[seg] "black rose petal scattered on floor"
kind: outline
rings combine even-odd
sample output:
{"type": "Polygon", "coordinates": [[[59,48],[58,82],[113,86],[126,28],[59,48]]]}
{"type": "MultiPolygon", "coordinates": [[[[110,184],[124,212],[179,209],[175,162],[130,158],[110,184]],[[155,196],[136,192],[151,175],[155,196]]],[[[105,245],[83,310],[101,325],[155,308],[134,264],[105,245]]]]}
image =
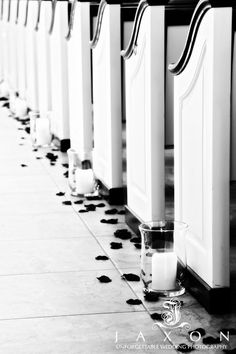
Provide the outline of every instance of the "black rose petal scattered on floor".
{"type": "MultiPolygon", "coordinates": [[[[194,332],[199,332],[201,336],[201,337],[205,335],[206,333],[205,329],[201,328],[197,328],[197,329],[189,331],[188,334],[189,332],[189,336],[192,332],[194,336],[194,332]]],[[[195,335],[198,336],[198,334],[195,335]]]]}
{"type": "Polygon", "coordinates": [[[43,158],[38,156],[35,158],[38,159],[38,160],[43,158]]]}
{"type": "Polygon", "coordinates": [[[181,345],[180,343],[176,349],[178,351],[183,353],[187,353],[192,351],[194,350],[193,346],[183,343],[181,343],[181,345]]]}
{"type": "Polygon", "coordinates": [[[63,201],[62,204],[65,205],[72,205],[72,202],[67,200],[68,201],[63,201]]]}
{"type": "Polygon", "coordinates": [[[102,200],[102,197],[100,196],[88,196],[85,198],[89,201],[93,201],[102,200]]]}
{"type": "Polygon", "coordinates": [[[101,223],[112,224],[117,224],[118,223],[118,219],[101,219],[100,221],[101,223]]]}
{"type": "Polygon", "coordinates": [[[119,249],[123,248],[123,247],[122,243],[115,242],[111,242],[110,244],[110,248],[113,249],[119,249]]]}
{"type": "Polygon", "coordinates": [[[96,210],[96,206],[93,204],[86,204],[88,205],[84,205],[88,212],[89,211],[95,211],[96,210]]]}
{"type": "Polygon", "coordinates": [[[57,152],[55,151],[59,151],[59,148],[52,148],[52,151],[57,152]]]}
{"type": "Polygon", "coordinates": [[[221,329],[217,332],[221,332],[226,335],[227,335],[228,332],[230,335],[236,335],[236,329],[234,328],[223,328],[221,329]]]}
{"type": "Polygon", "coordinates": [[[113,215],[117,213],[119,211],[115,208],[107,210],[105,212],[106,215],[113,215]]]}
{"type": "Polygon", "coordinates": [[[102,283],[108,283],[112,281],[110,278],[104,275],[101,276],[96,278],[102,283]]]}
{"type": "Polygon", "coordinates": [[[99,203],[95,205],[97,206],[96,207],[100,208],[105,207],[105,204],[103,203],[99,203]]]}
{"type": "Polygon", "coordinates": [[[25,129],[26,133],[30,134],[30,127],[26,127],[25,129]]]}
{"type": "Polygon", "coordinates": [[[145,301],[150,302],[154,302],[159,301],[159,295],[157,293],[151,292],[149,292],[145,294],[144,297],[145,301]]]}
{"type": "Polygon", "coordinates": [[[55,166],[57,164],[54,162],[50,162],[51,167],[52,166],[55,166]]]}
{"type": "Polygon", "coordinates": [[[121,278],[128,281],[140,281],[140,277],[138,275],[131,273],[126,273],[122,275],[121,278]]]}
{"type": "Polygon", "coordinates": [[[83,202],[83,200],[79,200],[72,202],[77,205],[80,204],[84,203],[83,202]]]}
{"type": "Polygon", "coordinates": [[[131,232],[129,230],[125,229],[119,229],[114,232],[114,236],[123,240],[126,240],[131,238],[132,236],[131,232]]]}
{"type": "Polygon", "coordinates": [[[4,107],[9,109],[10,107],[10,106],[9,102],[7,102],[3,104],[2,107],[4,107]]]}
{"type": "Polygon", "coordinates": [[[65,168],[69,168],[69,164],[67,163],[62,163],[62,166],[65,168]]]}
{"type": "Polygon", "coordinates": [[[57,158],[58,160],[58,155],[56,155],[50,152],[49,152],[44,156],[52,162],[56,162],[57,158]]]}
{"type": "Polygon", "coordinates": [[[140,249],[141,249],[141,244],[139,243],[134,243],[135,248],[140,249]]]}
{"type": "Polygon", "coordinates": [[[125,210],[121,210],[116,213],[119,215],[125,215],[125,210]]]}
{"type": "Polygon", "coordinates": [[[208,344],[219,344],[221,342],[219,337],[216,338],[211,336],[210,336],[203,338],[202,342],[207,345],[208,344]]]}
{"type": "Polygon", "coordinates": [[[142,304],[142,301],[139,299],[128,299],[126,302],[127,304],[132,305],[138,305],[142,304]]]}
{"type": "Polygon", "coordinates": [[[68,178],[69,172],[67,171],[63,174],[65,178],[68,178]]]}
{"type": "Polygon", "coordinates": [[[27,167],[29,166],[25,164],[21,164],[21,167],[27,167]]]}
{"type": "Polygon", "coordinates": [[[130,242],[135,243],[141,243],[141,237],[137,237],[139,236],[135,237],[137,236],[134,237],[130,239],[130,242]]]}
{"type": "Polygon", "coordinates": [[[154,313],[149,316],[154,320],[161,321],[163,321],[162,314],[160,313],[154,313]]]}
{"type": "Polygon", "coordinates": [[[81,209],[77,212],[80,213],[87,213],[89,211],[86,209],[81,209]]]}
{"type": "Polygon", "coordinates": [[[65,192],[59,192],[55,194],[58,196],[64,196],[65,194],[65,192]]]}
{"type": "Polygon", "coordinates": [[[39,150],[36,148],[35,148],[31,151],[36,152],[39,150]]]}
{"type": "Polygon", "coordinates": [[[103,255],[98,255],[100,256],[96,256],[95,259],[97,260],[101,260],[106,261],[104,260],[109,260],[109,258],[107,256],[103,255]]]}
{"type": "Polygon", "coordinates": [[[0,97],[0,101],[7,101],[10,100],[6,97],[0,97]]]}

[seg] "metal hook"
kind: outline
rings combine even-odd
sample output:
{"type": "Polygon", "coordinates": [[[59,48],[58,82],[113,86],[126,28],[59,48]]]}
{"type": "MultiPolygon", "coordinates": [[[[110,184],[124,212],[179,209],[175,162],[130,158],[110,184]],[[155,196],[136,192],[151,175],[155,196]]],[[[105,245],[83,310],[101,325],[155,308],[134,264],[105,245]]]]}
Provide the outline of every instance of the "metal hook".
{"type": "Polygon", "coordinates": [[[40,18],[41,10],[41,6],[42,0],[38,0],[38,7],[37,20],[36,22],[35,31],[38,31],[39,27],[40,18]]]}
{"type": "Polygon", "coordinates": [[[49,34],[52,34],[54,25],[55,18],[55,14],[56,8],[57,0],[51,0],[52,6],[52,14],[50,27],[49,32],[49,34]]]}
{"type": "MultiPolygon", "coordinates": [[[[74,23],[74,19],[76,6],[77,0],[73,0],[73,1],[71,5],[71,9],[69,23],[68,32],[65,38],[67,39],[65,40],[70,40],[73,28],[74,23]]],[[[69,1],[68,4],[69,6],[69,1]]]]}

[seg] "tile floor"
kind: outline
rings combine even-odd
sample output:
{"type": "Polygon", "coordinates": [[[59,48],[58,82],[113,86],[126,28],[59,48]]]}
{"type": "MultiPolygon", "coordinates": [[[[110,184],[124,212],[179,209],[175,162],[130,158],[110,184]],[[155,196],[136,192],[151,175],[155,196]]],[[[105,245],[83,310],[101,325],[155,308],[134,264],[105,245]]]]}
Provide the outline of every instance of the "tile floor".
{"type": "MultiPolygon", "coordinates": [[[[66,170],[61,163],[66,161],[66,155],[57,152],[59,159],[55,166],[51,166],[45,156],[47,149],[33,151],[29,135],[23,130],[20,123],[9,117],[7,109],[0,109],[0,292],[0,354],[49,354],[143,353],[164,352],[175,353],[179,343],[192,344],[186,329],[173,329],[167,338],[163,330],[156,326],[149,314],[163,311],[163,299],[156,302],[147,302],[143,296],[141,282],[128,282],[121,279],[123,273],[132,273],[139,274],[140,253],[129,240],[124,241],[116,240],[113,234],[117,228],[126,228],[123,215],[118,216],[119,221],[118,225],[108,225],[100,223],[100,219],[105,217],[104,211],[110,207],[99,208],[94,212],[79,214],[80,205],[62,205],[63,200],[77,200],[71,197],[67,187],[67,179],[62,175],[66,170]],[[115,250],[110,248],[110,241],[122,241],[123,249],[115,250]],[[97,278],[102,275],[108,275],[113,282],[107,283],[100,283],[97,278]],[[142,304],[133,306],[126,303],[129,298],[142,300],[142,304]],[[94,260],[97,255],[107,255],[110,259],[106,261],[94,260]],[[67,192],[64,197],[55,196],[58,191],[67,192]],[[38,155],[43,159],[35,159],[38,155]]],[[[184,303],[181,310],[182,320],[190,323],[192,329],[203,327],[209,335],[218,336],[217,331],[223,327],[236,327],[236,317],[234,312],[226,316],[210,316],[188,293],[180,298],[184,303]]],[[[236,347],[236,336],[232,335],[227,349],[236,347]]],[[[201,339],[194,348],[199,352],[205,352],[201,339]]],[[[208,353],[222,352],[222,346],[218,349],[206,349],[208,353]]],[[[220,344],[227,345],[226,340],[220,344]]]]}

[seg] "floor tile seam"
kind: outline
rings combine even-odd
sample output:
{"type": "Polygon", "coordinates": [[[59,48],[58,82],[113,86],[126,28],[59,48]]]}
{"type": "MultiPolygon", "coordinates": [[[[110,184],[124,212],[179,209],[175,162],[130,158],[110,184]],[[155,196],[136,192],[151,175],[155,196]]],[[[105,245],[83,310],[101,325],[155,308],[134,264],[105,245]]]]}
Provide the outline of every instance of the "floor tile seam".
{"type": "MultiPolygon", "coordinates": [[[[57,189],[60,193],[61,189],[61,185],[60,187],[59,184],[55,181],[53,177],[49,172],[47,169],[47,167],[40,161],[42,160],[39,160],[41,164],[42,163],[43,166],[50,178],[53,182],[57,188],[57,189]]],[[[90,229],[88,228],[87,224],[84,223],[83,220],[78,213],[73,206],[72,204],[70,207],[75,215],[81,220],[83,224],[86,228],[88,232],[92,235],[92,233],[90,229]]],[[[68,199],[67,195],[63,196],[62,196],[61,200],[67,201],[66,200],[68,199]]],[[[68,187],[65,188],[67,189],[65,193],[69,192],[68,191],[68,187]]],[[[71,196],[70,199],[71,201],[71,196]]]]}
{"type": "Polygon", "coordinates": [[[125,314],[130,314],[128,315],[135,313],[146,313],[146,311],[144,310],[131,310],[129,311],[118,311],[104,312],[82,313],[68,314],[52,315],[38,316],[18,317],[4,318],[0,318],[0,322],[9,321],[15,321],[41,319],[45,319],[56,318],[54,319],[60,318],[71,317],[90,316],[97,316],[106,315],[125,314]]]}
{"type": "Polygon", "coordinates": [[[59,274],[78,273],[82,273],[91,272],[89,273],[95,272],[114,271],[114,265],[113,268],[103,268],[91,269],[73,270],[69,270],[53,271],[37,272],[29,273],[31,272],[25,273],[16,273],[0,274],[0,278],[9,277],[17,277],[26,276],[24,277],[30,276],[34,276],[41,275],[39,276],[48,275],[59,274]]]}
{"type": "MultiPolygon", "coordinates": [[[[142,301],[142,305],[145,311],[150,317],[152,311],[149,310],[147,306],[140,297],[138,293],[133,289],[130,283],[126,280],[124,280],[131,291],[136,297],[142,301]]],[[[99,240],[93,233],[93,236],[97,242],[103,250],[107,257],[109,257],[110,261],[111,261],[118,272],[122,275],[122,273],[119,268],[115,262],[109,255],[99,241],[99,240]]],[[[164,330],[160,328],[161,333],[165,336],[165,332],[164,330]]],[[[171,343],[169,344],[173,344],[169,339],[167,340],[171,343]]]]}
{"type": "MultiPolygon", "coordinates": [[[[99,241],[96,236],[89,227],[87,223],[84,219],[80,217],[73,207],[72,208],[72,209],[80,219],[94,238],[103,251],[109,258],[114,267],[118,272],[118,273],[122,275],[122,274],[114,261],[107,253],[99,241]]],[[[59,191],[60,187],[53,177],[49,172],[47,168],[40,160],[39,162],[45,171],[47,176],[52,180],[54,185],[58,188],[59,191]]],[[[130,285],[126,280],[124,280],[130,289],[133,294],[138,298],[139,298],[139,296],[130,285]]],[[[142,312],[146,312],[150,313],[144,303],[142,302],[143,309],[142,312]]],[[[67,272],[62,272],[65,273],[69,273],[67,272]]],[[[50,273],[48,274],[52,274],[54,273],[50,273]]],[[[26,274],[26,275],[30,275],[29,274],[26,274]]],[[[33,275],[34,274],[30,274],[31,275],[33,275]]],[[[132,310],[131,314],[133,312],[132,310]]],[[[35,273],[38,274],[40,273],[35,273]]]]}
{"type": "MultiPolygon", "coordinates": [[[[121,273],[119,268],[114,260],[112,259],[103,246],[99,241],[96,236],[92,233],[92,235],[96,241],[103,251],[105,255],[109,258],[114,267],[121,276],[123,274],[121,273]]],[[[123,281],[127,283],[126,284],[130,289],[133,294],[139,299],[140,299],[140,298],[134,290],[127,280],[125,280],[123,281]]],[[[145,305],[145,303],[144,305],[142,300],[142,305],[147,312],[147,309],[145,305]]]]}
{"type": "Polygon", "coordinates": [[[20,241],[18,242],[25,241],[42,241],[65,240],[76,240],[80,239],[89,238],[90,239],[92,235],[81,235],[79,236],[75,236],[63,237],[59,237],[41,238],[26,238],[10,239],[8,238],[4,239],[0,238],[0,243],[3,242],[13,242],[20,241]]]}

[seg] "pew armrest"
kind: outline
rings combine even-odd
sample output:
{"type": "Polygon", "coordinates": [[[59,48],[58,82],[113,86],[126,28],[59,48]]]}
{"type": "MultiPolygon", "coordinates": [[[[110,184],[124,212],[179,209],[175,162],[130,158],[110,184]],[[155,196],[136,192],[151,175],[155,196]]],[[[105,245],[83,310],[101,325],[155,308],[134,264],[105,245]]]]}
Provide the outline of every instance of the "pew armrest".
{"type": "Polygon", "coordinates": [[[175,75],[179,75],[183,71],[187,65],[190,59],[192,53],[199,28],[203,18],[210,8],[217,7],[226,7],[233,6],[233,1],[229,0],[228,1],[206,0],[200,0],[197,5],[193,14],[190,25],[184,48],[181,55],[179,59],[176,63],[169,64],[168,68],[171,73],[175,75]]]}

